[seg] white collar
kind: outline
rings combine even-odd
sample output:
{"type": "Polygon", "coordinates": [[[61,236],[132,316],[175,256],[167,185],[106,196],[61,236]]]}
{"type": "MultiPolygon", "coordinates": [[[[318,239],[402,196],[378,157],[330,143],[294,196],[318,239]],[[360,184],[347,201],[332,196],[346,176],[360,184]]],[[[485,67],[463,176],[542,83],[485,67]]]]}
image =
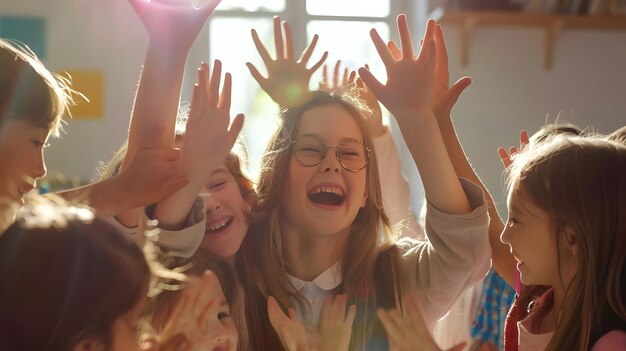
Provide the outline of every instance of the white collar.
{"type": "Polygon", "coordinates": [[[304,281],[288,273],[286,273],[291,283],[296,290],[296,291],[300,291],[307,283],[311,283],[315,285],[321,289],[327,291],[333,290],[343,282],[341,262],[336,262],[336,263],[323,272],[318,276],[310,282],[304,281]]]}

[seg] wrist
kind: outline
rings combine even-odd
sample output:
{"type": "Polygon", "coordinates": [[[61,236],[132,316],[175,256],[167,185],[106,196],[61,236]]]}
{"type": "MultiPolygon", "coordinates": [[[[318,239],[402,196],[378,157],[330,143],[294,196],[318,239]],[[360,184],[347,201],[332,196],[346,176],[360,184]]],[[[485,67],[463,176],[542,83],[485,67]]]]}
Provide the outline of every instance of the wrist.
{"type": "Polygon", "coordinates": [[[119,176],[114,176],[86,187],[84,192],[76,197],[81,199],[81,201],[86,199],[89,206],[93,208],[101,217],[106,218],[117,215],[133,207],[129,203],[124,191],[120,190],[126,188],[119,176]]]}
{"type": "Polygon", "coordinates": [[[395,114],[393,114],[399,125],[401,127],[406,124],[410,124],[413,125],[427,122],[432,121],[436,122],[436,118],[434,114],[432,109],[423,109],[421,110],[406,111],[395,114]]]}
{"type": "Polygon", "coordinates": [[[192,188],[196,187],[199,189],[205,184],[213,172],[224,165],[223,161],[217,162],[212,162],[205,159],[197,160],[192,160],[188,159],[183,163],[189,166],[183,168],[189,179],[188,185],[184,188],[192,188]]]}
{"type": "Polygon", "coordinates": [[[435,115],[436,119],[437,122],[441,129],[453,129],[454,127],[452,120],[450,115],[441,116],[435,115]]]}
{"type": "Polygon", "coordinates": [[[133,189],[133,185],[129,181],[125,173],[121,173],[108,179],[107,190],[110,198],[115,199],[116,207],[114,211],[116,215],[124,211],[138,207],[146,206],[143,204],[139,204],[128,190],[129,189],[133,189]]]}

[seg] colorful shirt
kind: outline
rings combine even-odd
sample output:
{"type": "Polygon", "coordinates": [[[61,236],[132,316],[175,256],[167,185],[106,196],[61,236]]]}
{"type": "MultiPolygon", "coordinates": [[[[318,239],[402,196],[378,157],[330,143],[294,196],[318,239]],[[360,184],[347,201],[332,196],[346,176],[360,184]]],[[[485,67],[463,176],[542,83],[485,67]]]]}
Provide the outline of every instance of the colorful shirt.
{"type": "Polygon", "coordinates": [[[504,324],[508,311],[512,304],[515,294],[514,289],[508,285],[500,275],[492,269],[484,279],[479,305],[479,310],[471,329],[471,333],[472,339],[477,339],[486,342],[490,342],[498,346],[499,351],[504,349],[504,338],[503,336],[504,324]]]}

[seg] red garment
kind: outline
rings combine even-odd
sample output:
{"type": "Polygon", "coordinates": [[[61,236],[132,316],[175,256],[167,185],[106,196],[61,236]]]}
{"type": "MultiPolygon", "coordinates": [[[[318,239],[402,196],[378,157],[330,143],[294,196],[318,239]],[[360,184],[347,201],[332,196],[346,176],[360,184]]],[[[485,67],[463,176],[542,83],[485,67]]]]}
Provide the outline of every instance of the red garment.
{"type": "Polygon", "coordinates": [[[523,310],[520,302],[519,295],[516,295],[515,299],[508,313],[505,321],[504,334],[504,351],[518,351],[518,330],[517,323],[520,319],[520,314],[523,310]]]}

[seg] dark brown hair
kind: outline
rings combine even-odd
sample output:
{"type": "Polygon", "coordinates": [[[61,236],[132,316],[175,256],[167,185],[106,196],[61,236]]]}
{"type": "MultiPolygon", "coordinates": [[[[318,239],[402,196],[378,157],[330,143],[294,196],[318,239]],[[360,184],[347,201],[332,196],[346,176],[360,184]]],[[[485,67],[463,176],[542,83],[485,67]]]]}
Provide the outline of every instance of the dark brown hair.
{"type": "Polygon", "coordinates": [[[24,207],[21,217],[0,236],[0,320],[0,350],[40,351],[45,350],[70,350],[80,341],[91,338],[99,339],[107,347],[111,341],[111,328],[115,321],[128,312],[146,296],[150,277],[149,269],[141,249],[131,240],[127,238],[108,222],[94,217],[89,209],[60,205],[50,205],[38,204],[24,207]]]}

